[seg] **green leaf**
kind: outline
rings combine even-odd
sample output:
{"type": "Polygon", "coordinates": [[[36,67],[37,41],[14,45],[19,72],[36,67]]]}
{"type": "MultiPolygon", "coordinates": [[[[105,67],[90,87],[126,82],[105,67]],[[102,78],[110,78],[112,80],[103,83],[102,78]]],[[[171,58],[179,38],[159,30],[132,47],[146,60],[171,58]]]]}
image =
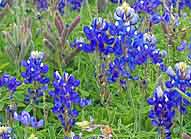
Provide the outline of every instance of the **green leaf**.
{"type": "Polygon", "coordinates": [[[52,139],[56,139],[55,130],[56,129],[52,126],[48,129],[49,137],[52,139]]]}
{"type": "Polygon", "coordinates": [[[0,111],[4,111],[3,110],[5,103],[0,103],[0,111]]]}
{"type": "Polygon", "coordinates": [[[8,66],[10,64],[8,63],[4,63],[6,64],[1,64],[0,66],[0,70],[2,70],[8,66]]]}
{"type": "Polygon", "coordinates": [[[30,112],[32,109],[33,107],[30,103],[25,109],[25,111],[30,112]]]}
{"type": "Polygon", "coordinates": [[[81,94],[85,97],[88,97],[90,93],[88,91],[81,89],[80,90],[81,94]]]}
{"type": "Polygon", "coordinates": [[[21,94],[21,92],[17,92],[19,93],[15,93],[14,98],[15,96],[15,100],[19,102],[23,102],[24,98],[24,96],[25,95],[21,94]]]}

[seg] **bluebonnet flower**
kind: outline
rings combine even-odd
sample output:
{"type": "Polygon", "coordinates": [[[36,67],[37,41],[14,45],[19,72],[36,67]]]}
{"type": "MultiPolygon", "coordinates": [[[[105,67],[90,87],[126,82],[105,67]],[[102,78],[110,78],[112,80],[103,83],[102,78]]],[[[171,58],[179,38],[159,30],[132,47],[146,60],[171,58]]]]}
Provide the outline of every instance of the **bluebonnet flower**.
{"type": "Polygon", "coordinates": [[[45,95],[45,91],[49,90],[48,89],[48,86],[46,85],[41,87],[40,87],[37,89],[28,88],[28,92],[25,96],[24,102],[27,104],[33,103],[38,104],[40,102],[40,98],[45,95]]]}
{"type": "Polygon", "coordinates": [[[11,97],[16,90],[18,86],[19,87],[21,84],[21,82],[20,81],[15,78],[17,77],[13,77],[8,74],[4,74],[0,79],[0,87],[6,87],[9,91],[11,93],[10,96],[11,97]]]}
{"type": "Polygon", "coordinates": [[[149,105],[151,105],[152,106],[150,111],[149,113],[149,117],[152,121],[152,125],[157,127],[161,130],[162,127],[162,131],[160,131],[160,133],[161,134],[165,134],[166,138],[167,139],[171,139],[171,127],[172,127],[175,114],[175,110],[173,102],[169,97],[169,92],[165,91],[163,91],[161,86],[157,86],[154,92],[154,93],[153,97],[149,98],[148,101],[149,105]]]}
{"type": "Polygon", "coordinates": [[[43,11],[48,9],[48,0],[38,0],[36,1],[37,7],[37,8],[39,11],[43,11]]]}
{"type": "Polygon", "coordinates": [[[162,18],[163,21],[167,24],[169,24],[171,19],[171,16],[169,11],[168,10],[164,11],[164,12],[161,18],[162,18]]]}
{"type": "Polygon", "coordinates": [[[4,126],[0,126],[0,138],[5,139],[12,139],[11,135],[12,129],[11,127],[4,126]]]}
{"type": "Polygon", "coordinates": [[[160,67],[164,72],[166,69],[166,67],[163,62],[163,59],[166,54],[164,51],[160,51],[156,46],[156,39],[153,34],[149,33],[132,33],[134,34],[129,34],[128,37],[125,37],[126,40],[134,40],[132,41],[126,42],[125,44],[120,41],[118,45],[119,48],[117,49],[122,50],[122,51],[121,55],[116,57],[114,61],[115,62],[111,62],[109,67],[108,74],[109,78],[107,79],[111,82],[115,82],[119,77],[131,79],[136,80],[138,79],[136,75],[134,78],[131,74],[131,72],[135,70],[137,66],[145,64],[148,62],[148,59],[151,59],[152,63],[160,66],[160,67]]]}
{"type": "Polygon", "coordinates": [[[89,43],[82,43],[84,42],[80,40],[76,40],[72,43],[71,47],[76,47],[81,49],[82,51],[90,53],[97,51],[106,55],[107,55],[113,52],[113,50],[112,46],[114,42],[115,39],[114,38],[111,34],[110,36],[110,27],[109,29],[110,24],[102,18],[95,18],[92,22],[91,26],[85,26],[84,28],[84,32],[86,36],[86,37],[89,41],[89,43]]]}
{"type": "Polygon", "coordinates": [[[161,16],[157,14],[152,14],[150,18],[151,23],[156,24],[160,23],[161,21],[161,16]]]}
{"type": "Polygon", "coordinates": [[[85,52],[92,52],[96,51],[100,53],[100,54],[104,54],[107,62],[105,67],[108,68],[106,73],[107,75],[108,82],[113,83],[117,81],[122,82],[126,79],[138,80],[138,76],[133,76],[132,73],[136,68],[137,66],[142,65],[147,63],[150,58],[152,63],[160,66],[161,70],[164,71],[166,70],[166,66],[163,62],[163,58],[165,57],[166,53],[165,51],[160,51],[156,46],[156,39],[154,35],[150,32],[146,32],[144,33],[137,30],[136,26],[139,20],[138,14],[136,13],[134,9],[129,6],[125,1],[122,5],[117,8],[114,14],[115,23],[108,22],[101,18],[95,18],[92,23],[91,27],[85,26],[84,31],[86,38],[91,42],[85,43],[82,39],[73,41],[75,42],[71,44],[71,47],[75,47],[84,51],[85,52]],[[109,57],[113,54],[114,56],[109,57]]]}
{"type": "MultiPolygon", "coordinates": [[[[122,59],[116,58],[114,61],[109,64],[109,69],[107,71],[107,77],[108,77],[107,79],[109,83],[113,83],[117,81],[119,78],[123,78],[135,80],[138,80],[138,77],[136,76],[131,75],[130,71],[126,70],[125,59],[122,59]]],[[[120,79],[120,84],[121,82],[124,86],[124,80],[122,79],[120,79]]],[[[132,65],[131,65],[129,66],[134,66],[132,65]]]]}
{"type": "Polygon", "coordinates": [[[156,8],[157,8],[162,4],[161,0],[138,0],[134,3],[133,8],[138,12],[145,12],[149,14],[153,14],[154,13],[156,8]]]}
{"type": "Polygon", "coordinates": [[[114,19],[117,21],[122,21],[129,25],[132,25],[133,23],[133,25],[137,23],[139,18],[138,15],[133,8],[130,7],[129,4],[128,5],[125,1],[122,5],[117,8],[114,14],[114,19]]]}
{"type": "Polygon", "coordinates": [[[112,3],[116,3],[119,4],[117,3],[122,4],[122,0],[111,0],[112,3]]]}
{"type": "Polygon", "coordinates": [[[70,44],[71,49],[72,48],[75,48],[82,49],[86,52],[89,52],[94,50],[89,50],[92,48],[89,47],[88,47],[86,43],[85,43],[83,38],[81,37],[82,38],[76,39],[70,44]],[[91,48],[89,49],[87,48],[91,48]]]}
{"type": "Polygon", "coordinates": [[[117,22],[114,24],[110,22],[108,22],[102,18],[94,18],[90,27],[89,26],[85,26],[84,28],[84,32],[86,36],[86,37],[89,41],[89,43],[86,43],[80,40],[75,40],[71,45],[71,47],[76,47],[80,49],[85,52],[92,52],[96,51],[105,55],[108,55],[114,53],[119,54],[121,50],[118,42],[120,41],[114,37],[117,35],[121,35],[122,34],[123,36],[127,35],[127,32],[133,33],[135,29],[134,29],[133,25],[135,25],[138,21],[138,16],[132,8],[126,3],[123,4],[123,5],[118,8],[117,9],[114,15],[114,19],[115,18],[117,22]]]}
{"type": "Polygon", "coordinates": [[[166,73],[168,74],[169,78],[169,79],[166,83],[167,88],[171,88],[176,87],[180,89],[181,91],[186,92],[187,88],[191,87],[190,81],[191,79],[191,67],[185,63],[184,62],[180,62],[175,65],[175,70],[173,70],[170,66],[167,70],[166,73]]]}
{"type": "Polygon", "coordinates": [[[84,1],[85,0],[59,0],[57,4],[57,8],[60,14],[63,15],[64,14],[64,10],[67,5],[69,7],[73,10],[80,10],[80,8],[81,8],[84,1]]]}
{"type": "Polygon", "coordinates": [[[31,55],[30,57],[27,61],[23,60],[21,64],[22,64],[22,66],[26,69],[25,72],[22,72],[21,75],[25,80],[23,81],[27,84],[30,84],[34,82],[37,82],[42,84],[46,84],[50,81],[49,80],[48,78],[44,76],[48,71],[48,66],[42,63],[43,58],[43,54],[42,52],[34,51],[30,53],[32,54],[31,55]]]}
{"type": "Polygon", "coordinates": [[[7,120],[11,120],[13,116],[13,113],[16,111],[17,107],[13,99],[13,96],[18,87],[21,85],[21,82],[16,79],[16,78],[11,76],[8,74],[4,74],[0,79],[0,88],[3,87],[7,88],[9,90],[9,94],[10,104],[6,107],[5,112],[6,112],[6,116],[7,120]]]}
{"type": "Polygon", "coordinates": [[[57,6],[57,8],[60,14],[63,15],[64,14],[64,10],[66,3],[65,5],[65,0],[59,0],[57,6]]]}
{"type": "Polygon", "coordinates": [[[189,44],[188,47],[189,51],[188,58],[191,59],[191,44],[189,44]]]}
{"type": "Polygon", "coordinates": [[[191,37],[189,41],[185,40],[183,40],[181,41],[179,46],[177,46],[177,50],[181,52],[189,51],[188,52],[188,59],[191,59],[191,37]]]}
{"type": "Polygon", "coordinates": [[[25,111],[22,111],[20,115],[16,112],[14,114],[14,118],[15,120],[20,122],[21,123],[25,126],[30,126],[34,128],[42,128],[44,125],[44,120],[40,119],[42,120],[37,121],[35,117],[32,116],[32,118],[29,113],[25,111]]]}
{"type": "Polygon", "coordinates": [[[74,10],[80,10],[81,7],[84,1],[85,0],[68,0],[68,5],[70,5],[71,9],[74,10]]]}
{"type": "Polygon", "coordinates": [[[75,105],[80,105],[78,106],[83,107],[88,105],[91,103],[90,100],[85,99],[81,98],[77,92],[74,90],[80,85],[80,81],[75,79],[76,78],[72,75],[69,75],[69,74],[65,72],[62,77],[57,71],[54,74],[54,80],[53,82],[54,90],[49,92],[50,96],[54,99],[54,106],[52,110],[53,112],[58,118],[61,122],[66,132],[68,133],[71,129],[75,123],[75,119],[76,119],[79,113],[77,109],[75,109],[75,105]]]}
{"type": "Polygon", "coordinates": [[[181,42],[180,46],[177,47],[178,52],[179,51],[181,51],[185,50],[186,46],[187,48],[187,40],[186,42],[185,40],[181,42]]]}
{"type": "Polygon", "coordinates": [[[178,112],[179,111],[175,111],[178,109],[181,114],[185,114],[187,111],[187,106],[191,106],[191,103],[184,97],[183,97],[181,93],[184,93],[185,96],[190,97],[191,97],[191,92],[190,94],[189,89],[191,86],[190,82],[191,80],[191,67],[185,63],[184,62],[180,62],[175,65],[174,70],[171,66],[167,68],[166,72],[169,77],[170,78],[165,81],[165,85],[164,87],[162,81],[157,87],[155,90],[153,97],[148,99],[148,103],[153,106],[152,107],[150,111],[149,116],[151,119],[154,126],[161,127],[164,129],[161,133],[165,133],[166,134],[166,138],[171,138],[171,132],[170,132],[176,112],[178,112]]]}
{"type": "Polygon", "coordinates": [[[40,101],[40,97],[44,95],[44,93],[47,89],[47,84],[49,83],[49,79],[46,75],[46,74],[48,71],[48,65],[45,65],[43,62],[43,54],[42,52],[34,51],[30,53],[32,54],[31,55],[27,61],[22,61],[22,65],[25,69],[25,71],[21,73],[21,75],[24,79],[24,83],[27,84],[33,84],[33,87],[34,85],[36,89],[32,88],[28,88],[28,93],[25,97],[25,101],[26,103],[30,103],[32,100],[32,103],[37,103],[40,101]]]}
{"type": "Polygon", "coordinates": [[[2,8],[6,8],[5,7],[7,4],[7,0],[0,0],[0,9],[2,8]]]}
{"type": "Polygon", "coordinates": [[[140,13],[142,12],[147,13],[150,17],[150,19],[151,23],[156,24],[161,23],[159,22],[164,21],[164,23],[169,24],[172,20],[172,23],[176,26],[180,25],[179,24],[179,21],[180,11],[186,7],[187,7],[191,8],[191,1],[187,0],[179,0],[181,1],[175,0],[164,1],[160,0],[138,0],[133,4],[133,9],[134,7],[135,11],[140,13]],[[160,15],[157,9],[157,8],[162,7],[163,7],[163,15],[160,15]],[[179,13],[174,13],[170,12],[177,8],[177,7],[177,3],[179,6],[178,9],[179,13]],[[179,1],[179,4],[178,3],[179,1]]]}
{"type": "MultiPolygon", "coordinates": [[[[183,8],[187,7],[191,9],[191,1],[189,0],[181,0],[179,3],[179,9],[185,9],[183,8]]],[[[175,0],[176,2],[178,1],[176,0],[175,0]]]]}
{"type": "Polygon", "coordinates": [[[183,93],[189,97],[191,97],[191,93],[187,90],[191,87],[191,67],[186,64],[187,63],[182,62],[175,64],[175,71],[173,68],[169,67],[166,72],[169,77],[169,79],[165,82],[166,88],[168,88],[170,90],[171,94],[169,97],[173,100],[180,112],[184,114],[187,110],[186,111],[186,107],[191,105],[189,101],[188,101],[184,98],[181,95],[175,88],[177,88],[183,92],[183,93]]]}

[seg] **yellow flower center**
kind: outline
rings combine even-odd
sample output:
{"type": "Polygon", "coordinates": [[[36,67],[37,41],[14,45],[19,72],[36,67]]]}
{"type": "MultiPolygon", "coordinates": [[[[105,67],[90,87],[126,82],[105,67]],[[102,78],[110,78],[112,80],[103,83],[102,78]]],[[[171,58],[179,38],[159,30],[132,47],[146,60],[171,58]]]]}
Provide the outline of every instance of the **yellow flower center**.
{"type": "Polygon", "coordinates": [[[180,64],[179,62],[179,67],[181,72],[185,72],[187,68],[187,64],[183,62],[181,62],[180,64]]]}
{"type": "Polygon", "coordinates": [[[123,3],[121,7],[125,12],[129,12],[128,11],[130,7],[128,3],[127,2],[123,2],[123,3]]]}

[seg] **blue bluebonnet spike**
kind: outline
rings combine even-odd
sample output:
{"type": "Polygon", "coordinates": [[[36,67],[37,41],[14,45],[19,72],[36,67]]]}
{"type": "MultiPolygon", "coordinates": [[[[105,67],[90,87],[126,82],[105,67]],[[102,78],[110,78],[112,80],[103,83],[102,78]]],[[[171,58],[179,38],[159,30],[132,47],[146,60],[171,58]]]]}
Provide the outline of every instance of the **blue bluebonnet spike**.
{"type": "Polygon", "coordinates": [[[0,0],[0,9],[5,8],[5,7],[8,3],[8,0],[0,0]]]}
{"type": "Polygon", "coordinates": [[[34,128],[42,128],[44,125],[44,120],[41,120],[37,121],[35,117],[31,117],[31,116],[28,112],[24,111],[22,111],[20,115],[16,112],[14,114],[14,118],[15,120],[20,122],[21,123],[25,126],[30,126],[34,128]]]}
{"type": "Polygon", "coordinates": [[[55,71],[53,77],[54,75],[53,87],[54,85],[54,90],[50,91],[49,94],[53,99],[54,103],[54,107],[52,108],[52,112],[56,115],[62,124],[65,130],[66,131],[72,128],[75,123],[75,121],[79,114],[78,110],[74,107],[77,105],[81,106],[79,107],[84,107],[91,104],[91,101],[87,99],[83,98],[82,99],[76,90],[76,86],[77,88],[80,84],[80,81],[76,79],[75,78],[74,76],[67,73],[66,72],[61,76],[58,71],[55,71]],[[71,128],[68,128],[69,127],[71,128]]]}
{"type": "Polygon", "coordinates": [[[171,127],[172,127],[175,114],[175,110],[173,100],[170,99],[168,95],[169,92],[165,91],[163,91],[161,86],[157,86],[154,92],[153,97],[149,98],[148,100],[148,104],[152,106],[150,111],[149,114],[149,118],[151,119],[152,123],[152,125],[159,128],[160,131],[161,129],[161,128],[165,131],[164,133],[166,137],[167,138],[171,138],[171,127]],[[166,132],[167,131],[169,132],[166,132]]]}
{"type": "Polygon", "coordinates": [[[186,42],[185,40],[181,42],[180,46],[177,47],[177,50],[180,51],[184,51],[187,46],[187,40],[186,42]]]}
{"type": "Polygon", "coordinates": [[[48,0],[38,0],[36,1],[37,5],[37,9],[40,11],[44,11],[48,9],[48,0]]]}
{"type": "Polygon", "coordinates": [[[47,74],[49,69],[48,65],[47,65],[43,63],[44,53],[37,51],[32,51],[30,56],[28,60],[23,60],[21,64],[24,67],[25,71],[21,73],[21,75],[24,79],[24,83],[27,84],[31,84],[36,85],[36,89],[28,87],[28,92],[25,96],[25,103],[29,104],[30,102],[38,104],[40,102],[40,98],[43,96],[45,91],[47,91],[49,82],[49,78],[45,75],[47,74]]]}
{"type": "Polygon", "coordinates": [[[2,78],[1,76],[0,79],[0,87],[4,87],[8,88],[9,91],[13,94],[16,90],[21,84],[21,81],[17,80],[16,78],[11,76],[8,74],[3,74],[2,78]]]}
{"type": "Polygon", "coordinates": [[[4,126],[0,126],[0,138],[5,139],[11,139],[11,135],[12,129],[11,127],[4,126]]]}

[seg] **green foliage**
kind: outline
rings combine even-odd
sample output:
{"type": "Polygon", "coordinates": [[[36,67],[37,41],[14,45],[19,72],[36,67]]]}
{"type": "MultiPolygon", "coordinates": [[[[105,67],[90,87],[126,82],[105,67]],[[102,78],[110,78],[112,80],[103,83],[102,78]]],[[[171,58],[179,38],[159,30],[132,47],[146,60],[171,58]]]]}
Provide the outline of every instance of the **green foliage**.
{"type": "MultiPolygon", "coordinates": [[[[125,91],[122,92],[117,85],[111,85],[109,89],[112,94],[111,103],[103,106],[100,102],[100,94],[96,79],[94,78],[95,74],[95,66],[93,62],[97,58],[80,52],[70,64],[65,67],[65,71],[74,74],[77,79],[80,79],[81,85],[78,89],[82,97],[88,97],[92,99],[93,105],[89,107],[81,112],[78,121],[88,120],[91,115],[94,119],[94,123],[109,125],[113,131],[113,138],[118,139],[154,139],[157,133],[156,129],[152,127],[147,115],[148,115],[149,107],[147,104],[147,99],[151,94],[155,86],[156,79],[159,75],[158,69],[154,68],[154,66],[150,64],[147,65],[148,72],[144,70],[146,67],[141,67],[135,71],[140,75],[142,79],[147,78],[149,83],[147,88],[143,89],[138,82],[135,83],[129,82],[128,87],[125,91]],[[145,77],[145,72],[147,72],[147,77],[145,77]]],[[[34,106],[30,104],[26,106],[23,102],[24,96],[27,92],[26,88],[21,87],[14,96],[15,99],[18,104],[19,109],[24,109],[29,112],[31,112],[33,106],[39,109],[37,117],[43,117],[43,108],[47,107],[49,115],[48,118],[48,122],[44,129],[35,131],[32,129],[23,127],[17,123],[13,125],[15,135],[19,139],[29,138],[33,134],[40,139],[50,138],[51,139],[56,139],[63,138],[63,132],[61,124],[57,121],[55,116],[51,113],[52,103],[42,103],[38,106],[34,106]]],[[[89,3],[83,7],[80,13],[81,19],[80,23],[71,34],[68,39],[73,40],[73,39],[83,35],[83,25],[89,25],[92,19],[96,16],[100,16],[110,20],[113,15],[113,12],[117,5],[110,4],[103,13],[97,13],[96,5],[96,1],[91,0],[87,0],[89,3]]],[[[44,50],[43,35],[43,26],[41,29],[41,24],[46,25],[47,18],[52,18],[43,13],[42,14],[42,19],[38,19],[36,14],[32,12],[27,15],[32,17],[32,38],[35,48],[33,49],[44,50]]],[[[15,66],[10,63],[6,55],[0,51],[0,75],[3,72],[9,72],[16,75],[15,66]]],[[[178,134],[181,129],[187,133],[191,133],[191,121],[189,120],[191,115],[191,109],[188,114],[184,119],[184,126],[182,127],[178,126],[172,130],[174,138],[180,138],[178,134]]],[[[175,61],[184,61],[187,54],[187,52],[181,52],[169,50],[169,57],[164,61],[170,65],[173,65],[175,61]]],[[[158,47],[162,49],[167,49],[167,42],[165,38],[164,33],[158,25],[153,29],[158,41],[158,47]]],[[[9,26],[14,22],[15,17],[10,11],[1,21],[0,28],[0,32],[8,30],[9,26]]],[[[7,97],[3,89],[0,89],[1,94],[0,97],[0,122],[4,114],[4,108],[7,103],[7,97]]],[[[68,10],[62,18],[65,24],[70,23],[79,13],[68,10]]],[[[96,130],[92,132],[86,132],[75,126],[75,132],[77,133],[82,132],[84,138],[89,138],[93,136],[97,136],[100,134],[100,130],[96,130]]],[[[0,49],[5,47],[6,44],[3,38],[2,34],[0,34],[0,49]]],[[[177,38],[175,41],[174,48],[180,43],[181,38],[177,38]]],[[[50,74],[53,72],[54,65],[50,64],[50,74]]],[[[188,26],[188,22],[183,22],[181,28],[188,26]]],[[[190,31],[186,35],[185,39],[189,40],[190,31]]],[[[52,78],[51,74],[49,76],[52,78]]]]}

